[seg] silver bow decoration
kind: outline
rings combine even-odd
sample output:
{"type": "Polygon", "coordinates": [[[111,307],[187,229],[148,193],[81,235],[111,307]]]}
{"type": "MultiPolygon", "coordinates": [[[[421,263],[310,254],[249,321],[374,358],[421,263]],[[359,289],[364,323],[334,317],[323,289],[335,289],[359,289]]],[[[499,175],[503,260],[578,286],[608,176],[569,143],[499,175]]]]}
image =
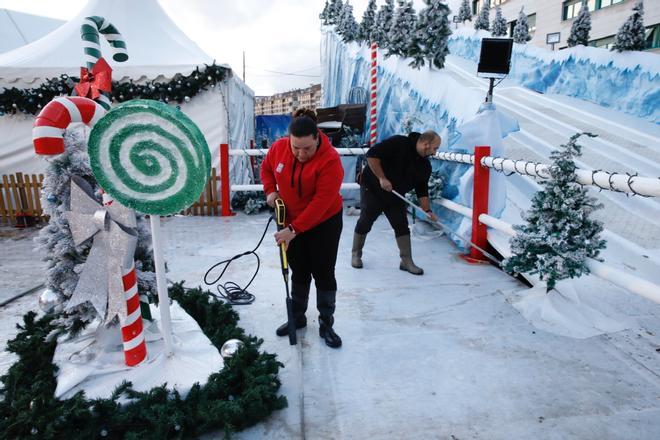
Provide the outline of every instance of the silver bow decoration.
{"type": "Polygon", "coordinates": [[[71,183],[70,211],[63,214],[68,221],[74,242],[76,246],[93,237],[93,243],[77,285],[67,305],[67,309],[88,301],[92,304],[102,320],[108,322],[118,315],[124,320],[127,315],[127,310],[122,279],[124,268],[129,269],[133,263],[135,251],[137,245],[136,220],[134,211],[115,201],[105,207],[96,201],[92,188],[85,180],[78,176],[73,176],[71,183]]]}

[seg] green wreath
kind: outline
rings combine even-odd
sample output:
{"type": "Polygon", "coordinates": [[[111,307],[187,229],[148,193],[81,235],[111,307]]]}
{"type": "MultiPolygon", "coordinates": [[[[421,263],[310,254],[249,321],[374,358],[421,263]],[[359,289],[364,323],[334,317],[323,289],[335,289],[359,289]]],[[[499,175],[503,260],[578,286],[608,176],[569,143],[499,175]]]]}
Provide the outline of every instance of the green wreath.
{"type": "Polygon", "coordinates": [[[184,399],[177,391],[169,390],[163,385],[144,392],[133,391],[130,381],[118,386],[110,398],[87,400],[81,391],[70,399],[59,400],[54,397],[57,368],[52,362],[56,344],[55,338],[48,336],[58,328],[52,322],[56,316],[49,314],[37,320],[34,312],[26,313],[20,334],[8,342],[7,350],[18,355],[19,359],[0,380],[0,438],[19,438],[144,439],[189,438],[213,431],[223,431],[226,436],[255,424],[273,412],[287,406],[286,397],[276,395],[281,385],[277,374],[282,364],[276,360],[276,355],[258,351],[263,340],[247,335],[238,325],[239,316],[229,305],[222,303],[200,289],[185,290],[180,282],[169,289],[169,296],[178,302],[197,322],[204,333],[219,351],[224,342],[233,338],[241,339],[245,345],[232,357],[225,360],[225,368],[211,375],[205,385],[195,384],[184,399]],[[127,404],[119,404],[120,397],[131,402],[127,404]]]}

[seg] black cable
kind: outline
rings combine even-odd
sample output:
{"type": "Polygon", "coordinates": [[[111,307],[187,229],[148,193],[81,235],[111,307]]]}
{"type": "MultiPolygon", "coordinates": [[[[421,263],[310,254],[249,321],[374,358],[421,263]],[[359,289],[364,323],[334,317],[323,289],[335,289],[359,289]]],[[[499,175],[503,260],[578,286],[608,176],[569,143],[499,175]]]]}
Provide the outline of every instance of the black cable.
{"type": "Polygon", "coordinates": [[[255,296],[247,291],[247,289],[255,279],[260,269],[260,259],[256,251],[261,245],[263,241],[270,224],[275,219],[271,215],[259,241],[253,250],[244,252],[236,255],[228,259],[219,262],[210,267],[207,271],[204,277],[204,284],[211,286],[219,282],[229,266],[230,263],[240,258],[251,254],[254,255],[257,261],[256,269],[250,281],[242,288],[235,282],[229,281],[217,285],[218,294],[213,296],[222,298],[227,302],[233,305],[248,305],[255,301],[255,296]],[[219,276],[210,283],[208,279],[209,275],[214,269],[223,264],[225,265],[219,276]]]}

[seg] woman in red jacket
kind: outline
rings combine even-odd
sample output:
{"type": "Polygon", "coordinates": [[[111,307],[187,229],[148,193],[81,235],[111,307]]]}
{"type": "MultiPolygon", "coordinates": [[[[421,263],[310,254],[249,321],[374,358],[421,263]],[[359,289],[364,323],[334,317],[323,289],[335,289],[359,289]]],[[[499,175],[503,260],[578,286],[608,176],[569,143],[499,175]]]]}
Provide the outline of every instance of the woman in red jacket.
{"type": "MultiPolygon", "coordinates": [[[[274,207],[276,198],[281,198],[286,206],[286,217],[287,227],[277,232],[275,238],[278,244],[284,242],[287,247],[287,258],[292,271],[292,285],[291,290],[296,328],[303,328],[308,323],[305,316],[312,277],[315,282],[317,293],[317,306],[319,313],[319,333],[329,347],[341,347],[342,341],[333,329],[337,285],[334,272],[342,226],[342,199],[339,191],[344,174],[339,156],[327,137],[317,129],[315,112],[308,110],[297,110],[289,127],[289,136],[277,140],[270,148],[262,164],[261,176],[268,205],[274,207]]],[[[275,331],[278,336],[288,336],[287,322],[275,331]]]]}

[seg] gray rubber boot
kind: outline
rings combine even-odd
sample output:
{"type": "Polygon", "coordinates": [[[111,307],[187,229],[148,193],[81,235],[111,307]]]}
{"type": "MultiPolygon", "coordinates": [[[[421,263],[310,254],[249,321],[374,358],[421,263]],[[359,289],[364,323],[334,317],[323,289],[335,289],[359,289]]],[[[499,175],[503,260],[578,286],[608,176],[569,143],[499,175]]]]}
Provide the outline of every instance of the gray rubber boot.
{"type": "Polygon", "coordinates": [[[410,273],[416,275],[421,275],[424,273],[423,269],[415,265],[412,259],[411,242],[410,235],[405,235],[396,237],[397,246],[398,246],[400,253],[401,262],[400,263],[400,270],[408,271],[410,273]]]}
{"type": "Polygon", "coordinates": [[[362,234],[354,233],[352,251],[351,266],[355,268],[363,268],[362,257],[362,251],[366,238],[366,234],[362,234]]]}

